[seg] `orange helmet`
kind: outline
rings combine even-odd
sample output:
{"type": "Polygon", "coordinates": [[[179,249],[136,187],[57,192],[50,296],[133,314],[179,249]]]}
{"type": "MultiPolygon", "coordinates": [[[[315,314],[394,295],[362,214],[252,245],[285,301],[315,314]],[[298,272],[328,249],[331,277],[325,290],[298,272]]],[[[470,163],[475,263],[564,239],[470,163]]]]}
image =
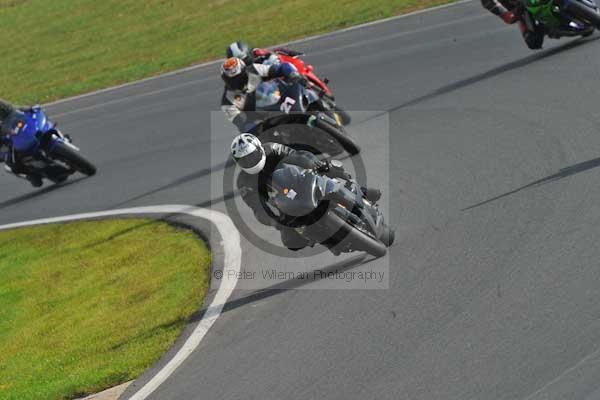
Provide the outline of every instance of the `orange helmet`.
{"type": "Polygon", "coordinates": [[[246,70],[246,66],[244,62],[238,58],[233,57],[227,59],[221,66],[221,76],[227,87],[231,90],[238,91],[242,91],[246,86],[248,82],[248,74],[246,70]]]}
{"type": "Polygon", "coordinates": [[[224,76],[229,77],[233,77],[237,76],[242,73],[245,68],[245,63],[240,59],[235,57],[231,57],[224,61],[221,67],[221,72],[224,76]]]}

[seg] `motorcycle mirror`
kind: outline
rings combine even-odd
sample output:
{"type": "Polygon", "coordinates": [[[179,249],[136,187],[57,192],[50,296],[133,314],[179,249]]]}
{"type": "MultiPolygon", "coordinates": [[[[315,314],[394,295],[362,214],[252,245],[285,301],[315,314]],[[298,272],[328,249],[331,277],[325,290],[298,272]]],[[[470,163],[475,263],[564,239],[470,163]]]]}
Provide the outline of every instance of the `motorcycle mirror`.
{"type": "Polygon", "coordinates": [[[313,70],[314,69],[312,65],[308,65],[306,68],[308,72],[312,72],[313,70]]]}

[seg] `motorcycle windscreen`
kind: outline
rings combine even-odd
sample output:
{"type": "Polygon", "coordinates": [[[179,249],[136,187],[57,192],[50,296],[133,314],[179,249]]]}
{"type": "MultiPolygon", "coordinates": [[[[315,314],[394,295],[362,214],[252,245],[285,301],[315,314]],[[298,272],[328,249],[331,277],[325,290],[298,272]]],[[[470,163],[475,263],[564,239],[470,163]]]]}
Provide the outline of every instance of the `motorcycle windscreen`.
{"type": "Polygon", "coordinates": [[[281,99],[281,93],[278,85],[277,80],[272,80],[261,83],[256,90],[256,109],[261,110],[269,109],[279,103],[281,99]]]}
{"type": "Polygon", "coordinates": [[[38,127],[38,122],[36,118],[33,118],[33,113],[25,113],[19,112],[12,115],[3,123],[2,128],[3,132],[9,133],[12,145],[15,151],[20,152],[25,152],[34,150],[38,146],[39,142],[37,137],[38,127]]]}
{"type": "Polygon", "coordinates": [[[318,206],[319,202],[317,192],[319,190],[318,181],[318,176],[310,171],[302,169],[296,166],[287,165],[282,168],[276,170],[272,175],[270,183],[271,201],[276,208],[283,214],[294,217],[302,217],[311,214],[318,206]]]}

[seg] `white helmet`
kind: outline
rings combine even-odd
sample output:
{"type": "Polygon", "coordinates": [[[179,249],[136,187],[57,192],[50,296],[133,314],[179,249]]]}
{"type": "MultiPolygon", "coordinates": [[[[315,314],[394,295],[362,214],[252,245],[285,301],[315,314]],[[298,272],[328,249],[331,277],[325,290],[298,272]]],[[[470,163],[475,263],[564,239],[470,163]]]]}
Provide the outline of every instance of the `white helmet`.
{"type": "Polygon", "coordinates": [[[260,140],[255,136],[249,133],[242,133],[233,140],[231,147],[231,153],[234,160],[246,173],[254,175],[262,171],[266,163],[266,155],[260,140]]]}

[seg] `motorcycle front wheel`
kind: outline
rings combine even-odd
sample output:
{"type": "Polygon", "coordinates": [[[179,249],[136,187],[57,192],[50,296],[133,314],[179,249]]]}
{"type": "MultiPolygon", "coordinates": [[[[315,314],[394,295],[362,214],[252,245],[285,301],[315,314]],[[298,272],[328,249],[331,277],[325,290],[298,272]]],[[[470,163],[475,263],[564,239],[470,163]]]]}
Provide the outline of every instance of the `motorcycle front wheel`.
{"type": "Polygon", "coordinates": [[[353,250],[364,251],[377,258],[383,257],[387,252],[387,247],[373,236],[359,229],[343,219],[338,215],[332,212],[328,212],[324,218],[328,219],[328,225],[339,226],[339,229],[337,235],[340,239],[337,245],[344,247],[348,244],[353,250]]]}
{"type": "Polygon", "coordinates": [[[341,125],[346,126],[350,124],[352,119],[349,113],[342,109],[337,106],[336,105],[333,112],[334,116],[334,117],[341,125]]]}
{"type": "Polygon", "coordinates": [[[59,141],[55,144],[51,154],[51,156],[65,163],[75,170],[87,176],[92,176],[96,174],[96,167],[88,160],[78,152],[64,143],[59,141]]]}

